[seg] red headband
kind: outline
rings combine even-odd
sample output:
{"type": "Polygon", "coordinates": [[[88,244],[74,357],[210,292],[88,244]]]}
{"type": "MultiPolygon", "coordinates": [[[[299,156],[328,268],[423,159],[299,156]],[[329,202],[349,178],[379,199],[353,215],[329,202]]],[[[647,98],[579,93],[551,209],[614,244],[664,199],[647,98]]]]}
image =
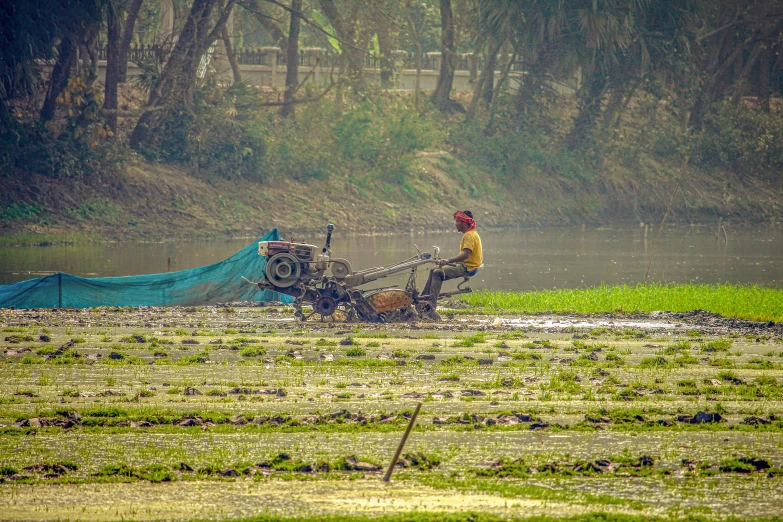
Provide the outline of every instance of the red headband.
{"type": "Polygon", "coordinates": [[[454,215],[454,220],[462,222],[467,224],[470,226],[468,230],[475,230],[476,226],[475,220],[463,212],[458,210],[454,215]]]}

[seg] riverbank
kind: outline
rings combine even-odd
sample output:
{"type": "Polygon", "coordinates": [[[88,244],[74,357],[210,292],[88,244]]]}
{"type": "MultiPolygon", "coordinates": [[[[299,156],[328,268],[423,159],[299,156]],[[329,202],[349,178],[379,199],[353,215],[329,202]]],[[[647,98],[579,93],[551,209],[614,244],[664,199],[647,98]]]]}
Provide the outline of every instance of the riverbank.
{"type": "MultiPolygon", "coordinates": [[[[297,180],[276,178],[260,183],[241,178],[228,179],[197,174],[185,167],[152,163],[137,157],[111,175],[78,179],[58,179],[32,174],[26,178],[0,178],[0,191],[7,195],[0,212],[0,245],[207,239],[259,236],[276,226],[284,236],[303,235],[322,230],[327,221],[335,223],[341,230],[355,234],[383,234],[414,230],[450,230],[453,209],[472,209],[482,227],[544,227],[658,224],[666,211],[679,174],[677,165],[649,158],[643,171],[635,171],[610,162],[601,174],[585,178],[569,178],[532,170],[527,177],[507,183],[500,177],[468,164],[446,151],[418,152],[414,167],[403,184],[393,184],[348,170],[321,179],[297,180]]],[[[756,178],[689,167],[668,218],[669,223],[709,225],[719,230],[718,226],[783,222],[783,188],[756,178]]]]}

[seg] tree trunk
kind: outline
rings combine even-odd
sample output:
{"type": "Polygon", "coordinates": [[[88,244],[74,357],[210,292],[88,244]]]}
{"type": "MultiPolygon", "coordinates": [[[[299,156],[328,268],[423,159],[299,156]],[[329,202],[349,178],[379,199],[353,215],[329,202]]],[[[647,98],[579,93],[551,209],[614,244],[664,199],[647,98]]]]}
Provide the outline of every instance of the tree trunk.
{"type": "Polygon", "coordinates": [[[601,105],[606,85],[606,77],[599,71],[594,71],[586,80],[581,92],[579,106],[579,111],[574,120],[574,126],[567,137],[566,140],[567,145],[572,148],[583,148],[589,144],[590,136],[595,128],[598,119],[601,113],[601,105]]]}
{"type": "Polygon", "coordinates": [[[144,0],[130,0],[123,28],[121,44],[119,50],[119,62],[118,82],[123,83],[127,81],[127,65],[129,49],[133,39],[135,25],[142,5],[144,0]]]}
{"type": "Polygon", "coordinates": [[[456,65],[455,33],[451,0],[440,0],[441,22],[441,58],[438,82],[435,90],[432,95],[432,101],[442,112],[451,112],[462,106],[450,99],[456,65]]]}
{"type": "Polygon", "coordinates": [[[466,121],[471,121],[475,116],[475,115],[485,79],[483,74],[477,81],[474,90],[467,112],[466,117],[466,121]]]}
{"type": "Polygon", "coordinates": [[[241,73],[233,47],[232,47],[228,32],[228,28],[224,26],[221,31],[221,38],[223,42],[229,63],[232,70],[233,79],[233,83],[241,82],[241,73]]]}
{"type": "Polygon", "coordinates": [[[274,39],[278,46],[283,52],[288,48],[288,40],[282,26],[265,8],[274,4],[266,1],[256,0],[252,0],[251,5],[252,13],[258,22],[269,35],[274,39]]]}
{"type": "Polygon", "coordinates": [[[702,68],[708,77],[703,86],[697,91],[696,96],[691,108],[688,124],[690,128],[701,128],[707,111],[713,102],[721,98],[731,82],[731,69],[751,39],[747,39],[738,45],[721,62],[721,49],[729,46],[725,44],[728,40],[722,37],[712,42],[708,49],[708,64],[702,68]]]}
{"type": "Polygon", "coordinates": [[[318,4],[342,42],[342,62],[344,66],[341,70],[341,74],[345,75],[354,91],[360,91],[363,87],[363,71],[364,67],[363,50],[357,44],[357,36],[356,29],[360,2],[353,2],[349,19],[343,17],[333,0],[319,0],[318,4]]]}
{"type": "Polygon", "coordinates": [[[419,32],[416,28],[412,17],[411,8],[411,0],[406,0],[405,6],[408,28],[414,41],[414,45],[416,49],[415,63],[416,71],[414,83],[414,96],[415,106],[418,111],[420,102],[420,83],[422,67],[422,47],[419,32]]]}
{"type": "Polygon", "coordinates": [[[494,135],[495,129],[495,119],[498,95],[503,85],[507,82],[511,68],[516,60],[517,55],[515,50],[513,55],[509,58],[504,68],[499,80],[494,88],[493,95],[493,100],[489,107],[489,120],[484,132],[488,136],[494,135]]]}
{"type": "MultiPolygon", "coordinates": [[[[747,86],[742,84],[742,80],[748,77],[758,59],[759,56],[762,51],[765,44],[761,41],[753,49],[739,76],[735,80],[736,83],[735,87],[735,91],[731,99],[731,103],[735,104],[739,103],[744,92],[743,88],[747,86]]],[[[714,101],[718,101],[719,97],[715,97],[714,101]]]]}
{"type": "Polygon", "coordinates": [[[783,45],[778,44],[776,50],[777,58],[771,69],[771,78],[773,83],[771,88],[774,94],[779,95],[783,95],[783,83],[781,75],[783,71],[783,45]]]}
{"type": "Polygon", "coordinates": [[[491,105],[493,100],[494,88],[495,83],[494,78],[498,52],[499,52],[502,45],[502,42],[495,38],[491,38],[489,44],[485,61],[485,65],[481,73],[481,78],[483,79],[482,90],[480,96],[486,105],[491,105]]]}
{"type": "Polygon", "coordinates": [[[635,93],[644,80],[644,76],[639,76],[629,82],[626,88],[617,88],[613,89],[612,97],[608,103],[604,121],[604,124],[608,127],[616,128],[620,125],[622,117],[635,94],[635,93]]]}
{"type": "Polygon", "coordinates": [[[380,84],[382,88],[389,88],[393,87],[394,71],[394,62],[392,54],[391,41],[389,31],[389,21],[384,13],[380,12],[380,10],[376,10],[375,15],[375,24],[378,36],[378,40],[380,67],[380,84]]]}
{"type": "Polygon", "coordinates": [[[771,94],[770,77],[770,72],[772,57],[771,47],[769,43],[765,43],[764,48],[759,57],[759,63],[757,85],[757,107],[763,112],[770,113],[770,98],[771,94]]]}
{"type": "MultiPolygon", "coordinates": [[[[107,47],[106,70],[104,98],[104,109],[114,110],[118,108],[118,90],[120,62],[121,33],[120,28],[120,17],[118,13],[112,9],[112,5],[110,2],[107,17],[107,47]]],[[[117,130],[117,115],[114,113],[109,113],[107,117],[107,124],[112,132],[116,134],[117,130]]]]}
{"type": "Polygon", "coordinates": [[[286,52],[286,77],[285,84],[284,101],[289,102],[281,107],[281,116],[285,118],[295,119],[295,105],[291,103],[298,88],[299,44],[300,22],[299,14],[302,8],[302,0],[292,0],[291,5],[289,33],[288,36],[288,46],[286,52]]]}
{"type": "Polygon", "coordinates": [[[40,118],[44,122],[52,120],[55,115],[57,104],[57,100],[67,86],[73,67],[76,65],[78,44],[71,36],[67,35],[63,37],[58,47],[58,57],[52,70],[46,95],[41,111],[40,118]]]}
{"type": "Polygon", "coordinates": [[[85,69],[87,70],[86,81],[86,85],[88,89],[92,87],[97,78],[98,62],[98,51],[97,47],[98,43],[98,35],[100,26],[96,24],[87,28],[84,37],[84,42],[83,47],[87,56],[85,58],[85,69]]]}

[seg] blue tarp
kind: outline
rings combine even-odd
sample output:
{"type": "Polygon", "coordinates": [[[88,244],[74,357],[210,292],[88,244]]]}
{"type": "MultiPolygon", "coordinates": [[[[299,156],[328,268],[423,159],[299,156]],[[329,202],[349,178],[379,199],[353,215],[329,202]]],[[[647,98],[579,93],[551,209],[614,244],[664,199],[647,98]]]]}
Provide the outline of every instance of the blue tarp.
{"type": "MultiPolygon", "coordinates": [[[[263,302],[276,301],[293,302],[291,297],[266,290],[261,290],[243,281],[242,276],[252,280],[259,280],[264,272],[266,258],[258,255],[257,242],[253,243],[220,263],[175,272],[117,277],[85,278],[59,273],[44,277],[0,286],[0,307],[33,308],[119,306],[190,306],[242,301],[254,301],[263,302]]],[[[278,229],[274,229],[257,241],[273,241],[279,239],[278,229]]]]}

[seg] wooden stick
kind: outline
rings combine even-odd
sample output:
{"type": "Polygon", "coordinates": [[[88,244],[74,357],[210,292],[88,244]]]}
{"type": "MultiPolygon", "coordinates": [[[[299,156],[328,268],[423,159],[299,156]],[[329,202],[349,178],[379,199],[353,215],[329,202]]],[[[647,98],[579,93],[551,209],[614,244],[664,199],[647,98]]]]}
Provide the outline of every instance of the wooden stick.
{"type": "Polygon", "coordinates": [[[394,468],[401,454],[408,437],[415,423],[418,414],[423,403],[417,403],[416,407],[406,430],[394,456],[388,469],[383,479],[384,482],[389,482],[394,468]]]}

